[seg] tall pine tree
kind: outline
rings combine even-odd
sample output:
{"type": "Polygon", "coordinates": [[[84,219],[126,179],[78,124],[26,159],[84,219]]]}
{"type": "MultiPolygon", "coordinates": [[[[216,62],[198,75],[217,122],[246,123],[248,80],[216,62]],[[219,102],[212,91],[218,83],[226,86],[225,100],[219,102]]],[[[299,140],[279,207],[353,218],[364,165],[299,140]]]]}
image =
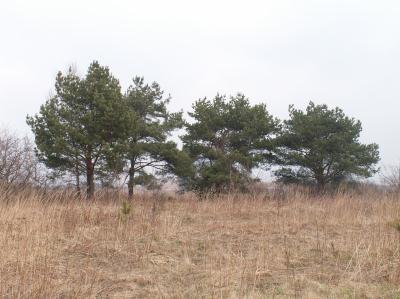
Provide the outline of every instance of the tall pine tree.
{"type": "Polygon", "coordinates": [[[132,84],[128,89],[125,95],[125,100],[128,111],[131,115],[126,139],[124,145],[124,159],[128,166],[128,188],[129,198],[133,197],[134,186],[141,184],[151,177],[149,171],[166,174],[171,173],[183,177],[190,176],[191,168],[190,160],[186,154],[178,149],[176,143],[168,140],[168,138],[174,130],[182,127],[183,123],[182,116],[182,112],[174,113],[169,112],[167,108],[170,98],[165,96],[158,83],[145,84],[144,79],[140,77],[135,77],[132,84]]]}
{"type": "Polygon", "coordinates": [[[191,188],[202,191],[206,190],[225,191],[232,189],[243,188],[252,180],[252,169],[267,164],[272,161],[274,145],[274,136],[279,132],[279,122],[269,114],[265,104],[251,105],[248,99],[241,93],[228,99],[224,96],[217,95],[213,100],[203,99],[196,102],[193,106],[193,112],[188,114],[195,120],[187,126],[187,134],[182,137],[184,148],[193,160],[196,170],[195,175],[191,181],[191,188]]]}
{"type": "Polygon", "coordinates": [[[289,107],[290,118],[284,122],[282,134],[278,139],[279,143],[279,162],[283,167],[275,172],[279,180],[285,182],[316,184],[320,191],[328,184],[336,183],[354,177],[369,177],[377,172],[376,164],[379,160],[379,149],[377,144],[362,144],[359,139],[362,129],[361,122],[345,115],[340,108],[329,109],[327,105],[316,105],[311,101],[305,111],[289,107]]]}
{"type": "Polygon", "coordinates": [[[34,133],[38,156],[48,167],[65,172],[72,172],[77,178],[77,183],[81,173],[86,173],[87,197],[93,197],[95,189],[95,173],[101,164],[106,162],[108,157],[113,151],[114,147],[118,145],[124,137],[129,116],[125,109],[119,81],[111,74],[109,69],[95,61],[89,66],[86,76],[82,79],[70,68],[66,74],[59,72],[56,78],[55,89],[55,94],[42,105],[38,114],[27,117],[27,122],[34,133]]]}

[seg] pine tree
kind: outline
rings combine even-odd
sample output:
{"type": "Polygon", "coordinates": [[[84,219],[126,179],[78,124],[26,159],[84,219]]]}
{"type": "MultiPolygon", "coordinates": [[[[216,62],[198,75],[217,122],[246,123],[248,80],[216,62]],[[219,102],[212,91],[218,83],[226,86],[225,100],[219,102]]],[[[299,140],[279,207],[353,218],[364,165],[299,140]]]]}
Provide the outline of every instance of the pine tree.
{"type": "Polygon", "coordinates": [[[279,122],[269,114],[265,104],[251,105],[248,99],[241,93],[227,100],[225,96],[218,95],[211,101],[205,98],[197,101],[193,106],[193,112],[188,114],[194,119],[193,123],[187,124],[187,134],[183,136],[184,150],[188,152],[193,160],[196,170],[195,176],[191,182],[193,188],[202,191],[207,190],[224,191],[234,188],[242,188],[252,181],[252,170],[257,167],[265,165],[272,161],[274,145],[274,136],[279,132],[279,122]]]}
{"type": "Polygon", "coordinates": [[[283,167],[275,173],[279,180],[285,182],[309,183],[316,184],[320,190],[330,183],[336,183],[355,176],[360,177],[369,177],[376,173],[376,164],[379,160],[378,144],[362,144],[359,140],[362,129],[361,122],[345,115],[340,108],[330,109],[325,105],[318,105],[310,102],[305,112],[290,106],[289,110],[290,118],[284,122],[283,131],[279,139],[280,146],[279,157],[279,162],[283,167]]]}
{"type": "Polygon", "coordinates": [[[27,117],[27,122],[34,133],[38,156],[49,167],[60,171],[73,173],[77,178],[78,184],[81,172],[86,174],[87,194],[89,198],[93,197],[95,188],[95,172],[101,165],[105,163],[115,147],[120,143],[126,130],[126,125],[128,121],[128,115],[124,106],[123,99],[119,82],[110,72],[108,68],[100,65],[96,60],[89,67],[85,77],[81,78],[70,68],[66,74],[59,72],[56,78],[55,89],[55,94],[42,105],[38,114],[27,117]]]}
{"type": "Polygon", "coordinates": [[[144,83],[144,79],[140,77],[135,77],[132,84],[128,89],[125,95],[125,100],[128,111],[131,116],[127,133],[127,138],[124,144],[124,159],[128,165],[128,189],[129,197],[133,198],[133,192],[135,184],[142,184],[150,175],[148,171],[152,170],[157,173],[170,174],[174,174],[183,177],[190,175],[191,168],[189,159],[183,152],[178,149],[176,143],[168,140],[168,138],[174,130],[182,127],[183,123],[182,116],[182,112],[174,113],[169,112],[167,108],[170,98],[165,96],[158,83],[154,82],[150,85],[144,83]]]}

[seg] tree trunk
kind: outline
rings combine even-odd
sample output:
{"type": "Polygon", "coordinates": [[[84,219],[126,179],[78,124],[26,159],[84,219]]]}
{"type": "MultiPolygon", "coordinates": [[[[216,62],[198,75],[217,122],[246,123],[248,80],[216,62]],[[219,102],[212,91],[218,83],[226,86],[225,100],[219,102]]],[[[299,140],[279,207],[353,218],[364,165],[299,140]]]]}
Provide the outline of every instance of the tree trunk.
{"type": "Polygon", "coordinates": [[[128,197],[129,199],[133,199],[133,195],[134,181],[135,172],[134,165],[134,161],[131,161],[131,165],[129,171],[128,191],[128,197]]]}
{"type": "Polygon", "coordinates": [[[317,187],[316,191],[318,195],[320,195],[325,191],[326,187],[326,182],[324,177],[321,177],[317,179],[317,187]]]}
{"type": "Polygon", "coordinates": [[[81,197],[81,193],[80,180],[80,175],[78,163],[77,165],[76,163],[75,172],[76,185],[77,197],[79,198],[81,197]]]}
{"type": "Polygon", "coordinates": [[[325,192],[326,183],[325,176],[324,178],[323,168],[322,168],[315,170],[315,176],[317,183],[317,188],[316,190],[317,194],[321,194],[324,190],[325,192]]]}
{"type": "Polygon", "coordinates": [[[94,188],[95,190],[94,181],[94,165],[91,159],[87,159],[86,162],[86,166],[87,184],[87,198],[90,199],[94,197],[94,188]]]}

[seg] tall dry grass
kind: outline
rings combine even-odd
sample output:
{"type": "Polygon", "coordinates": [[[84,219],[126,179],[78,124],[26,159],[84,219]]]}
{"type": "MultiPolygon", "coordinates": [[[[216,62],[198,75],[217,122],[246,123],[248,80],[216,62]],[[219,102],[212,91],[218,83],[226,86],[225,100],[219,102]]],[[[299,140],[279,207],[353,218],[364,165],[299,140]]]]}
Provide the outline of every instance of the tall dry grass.
{"type": "Polygon", "coordinates": [[[121,213],[123,196],[96,201],[76,200],[71,193],[57,192],[45,194],[37,191],[27,190],[0,195],[0,295],[5,298],[288,298],[400,298],[400,233],[395,227],[400,218],[400,198],[372,192],[368,194],[342,194],[312,199],[300,191],[281,194],[285,199],[260,192],[249,195],[235,194],[200,200],[189,194],[177,197],[158,194],[139,196],[132,205],[130,213],[121,213]]]}

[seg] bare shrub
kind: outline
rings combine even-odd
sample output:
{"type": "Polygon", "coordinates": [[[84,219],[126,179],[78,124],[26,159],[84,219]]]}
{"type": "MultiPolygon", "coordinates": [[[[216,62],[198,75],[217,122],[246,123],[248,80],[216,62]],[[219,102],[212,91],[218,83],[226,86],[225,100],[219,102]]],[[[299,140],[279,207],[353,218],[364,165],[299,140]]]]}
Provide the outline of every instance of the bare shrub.
{"type": "Polygon", "coordinates": [[[382,175],[383,181],[384,184],[393,192],[400,193],[400,162],[398,165],[389,167],[385,167],[385,168],[382,175]]]}
{"type": "Polygon", "coordinates": [[[11,133],[7,130],[0,130],[0,183],[10,186],[18,186],[30,184],[38,185],[42,186],[46,184],[47,180],[44,167],[39,162],[34,151],[34,146],[28,137],[19,137],[16,135],[11,133]]]}

